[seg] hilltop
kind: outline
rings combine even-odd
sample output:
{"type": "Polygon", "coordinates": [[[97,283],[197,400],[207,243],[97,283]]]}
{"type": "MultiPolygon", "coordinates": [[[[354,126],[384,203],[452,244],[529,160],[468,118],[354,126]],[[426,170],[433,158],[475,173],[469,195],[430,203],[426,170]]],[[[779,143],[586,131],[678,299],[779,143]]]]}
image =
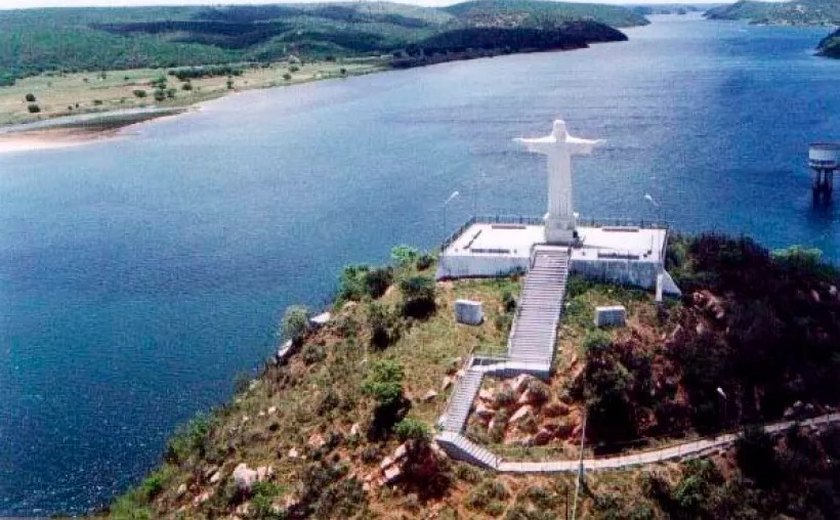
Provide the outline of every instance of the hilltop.
{"type": "Polygon", "coordinates": [[[798,0],[787,2],[766,2],[747,0],[742,0],[732,4],[713,8],[706,12],[706,16],[711,19],[732,20],[746,20],[752,23],[784,25],[832,25],[840,23],[840,3],[835,0],[798,0]]]}
{"type": "MultiPolygon", "coordinates": [[[[522,274],[493,280],[433,281],[434,257],[403,246],[394,249],[390,266],[353,265],[343,271],[329,322],[309,327],[305,308],[291,307],[282,321],[285,345],[254,380],[242,382],[233,401],[183,427],[170,442],[159,467],[100,516],[115,518],[211,518],[232,515],[239,518],[474,518],[541,519],[562,517],[576,491],[574,474],[501,475],[447,459],[430,439],[455,378],[470,352],[502,351],[517,306],[522,274]],[[487,316],[480,326],[459,325],[452,315],[457,297],[482,301],[487,316]]],[[[481,391],[467,434],[508,456],[539,460],[554,456],[576,460],[583,412],[588,413],[587,455],[631,453],[782,418],[795,421],[836,410],[840,400],[832,385],[840,374],[840,278],[835,268],[821,263],[817,252],[793,248],[772,254],[750,240],[708,235],[673,238],[668,249],[669,268],[685,291],[683,299],[658,306],[647,292],[571,278],[555,371],[549,382],[497,382],[481,391]],[[594,305],[622,303],[628,310],[627,327],[602,330],[591,325],[594,305]]],[[[698,459],[586,474],[577,513],[590,518],[831,518],[840,507],[840,427],[808,428],[794,424],[774,436],[752,425],[734,445],[698,459]]]]}

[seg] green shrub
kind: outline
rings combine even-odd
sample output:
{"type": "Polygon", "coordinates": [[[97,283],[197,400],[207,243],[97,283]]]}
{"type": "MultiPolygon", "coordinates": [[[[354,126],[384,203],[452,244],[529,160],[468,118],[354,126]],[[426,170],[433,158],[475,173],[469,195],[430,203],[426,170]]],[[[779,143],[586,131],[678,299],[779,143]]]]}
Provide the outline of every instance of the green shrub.
{"type": "Polygon", "coordinates": [[[37,113],[41,112],[41,108],[36,104],[29,104],[27,107],[28,112],[31,113],[37,113]]]}
{"type": "Polygon", "coordinates": [[[188,82],[183,83],[181,87],[182,90],[187,91],[191,91],[193,88],[191,82],[187,81],[188,82]]]}
{"type": "Polygon", "coordinates": [[[351,300],[358,301],[367,296],[375,299],[383,295],[394,279],[390,268],[386,267],[373,268],[365,264],[353,264],[344,267],[339,281],[338,300],[351,300]]]}
{"type": "Polygon", "coordinates": [[[400,268],[405,268],[416,263],[420,255],[418,249],[405,245],[399,245],[391,249],[391,258],[394,265],[400,268]]]}
{"type": "Polygon", "coordinates": [[[528,390],[537,405],[547,402],[551,397],[551,389],[547,384],[539,380],[534,379],[528,383],[528,390]]]}
{"type": "Polygon", "coordinates": [[[598,352],[607,348],[612,344],[612,336],[607,332],[600,329],[593,329],[586,332],[582,344],[584,350],[587,354],[598,352]]]}
{"type": "Polygon", "coordinates": [[[417,442],[424,443],[430,441],[431,435],[428,425],[421,421],[410,418],[406,418],[396,424],[394,431],[398,438],[404,442],[410,440],[417,442]]]}
{"type": "Polygon", "coordinates": [[[93,102],[94,105],[97,106],[101,106],[103,103],[103,101],[99,99],[94,99],[93,102]]]}
{"type": "Polygon", "coordinates": [[[500,408],[512,405],[516,402],[516,394],[513,389],[506,385],[503,385],[498,389],[493,397],[495,406],[496,408],[500,408]]]}
{"type": "Polygon", "coordinates": [[[400,326],[399,317],[388,307],[377,302],[371,302],[367,307],[367,323],[371,335],[370,346],[378,350],[383,350],[392,344],[399,338],[400,332],[400,326]]]}
{"type": "Polygon", "coordinates": [[[423,253],[416,259],[416,266],[418,270],[423,271],[427,269],[433,265],[435,261],[435,255],[428,253],[423,253]]]}
{"type": "Polygon", "coordinates": [[[506,487],[500,482],[493,479],[487,479],[483,481],[468,494],[466,501],[468,506],[473,509],[486,512],[492,515],[491,510],[496,509],[491,505],[495,502],[508,500],[509,493],[506,487]]]}
{"type": "Polygon", "coordinates": [[[173,464],[178,464],[188,459],[192,453],[196,452],[200,455],[204,453],[209,435],[214,425],[215,420],[205,413],[199,413],[190,421],[184,425],[178,428],[167,444],[167,448],[165,457],[167,461],[173,464]]]}
{"type": "Polygon", "coordinates": [[[403,296],[403,314],[408,317],[425,318],[431,315],[436,309],[435,297],[436,295],[434,280],[430,277],[422,275],[417,275],[401,280],[400,286],[403,296]]]}
{"type": "Polygon", "coordinates": [[[296,65],[290,65],[288,68],[289,72],[294,73],[299,71],[300,69],[301,68],[296,65]]]}
{"type": "Polygon", "coordinates": [[[165,90],[164,90],[160,88],[154,90],[153,95],[154,99],[159,102],[165,100],[166,98],[166,94],[165,90]]]}
{"type": "Polygon", "coordinates": [[[281,321],[282,336],[284,339],[298,342],[302,340],[309,328],[309,323],[310,313],[307,307],[299,305],[292,305],[287,308],[281,321]]]}
{"type": "Polygon", "coordinates": [[[289,81],[292,79],[292,75],[289,73],[284,73],[282,76],[284,80],[289,81]]]}
{"type": "Polygon", "coordinates": [[[311,343],[306,345],[305,345],[301,353],[302,358],[305,364],[310,365],[322,361],[326,358],[326,352],[324,346],[311,343]]]}
{"type": "Polygon", "coordinates": [[[372,396],[381,406],[391,406],[396,404],[403,398],[403,385],[404,375],[403,366],[399,363],[392,360],[378,360],[372,364],[363,383],[362,388],[365,393],[372,396]]]}
{"type": "Polygon", "coordinates": [[[36,99],[35,95],[31,93],[27,93],[25,96],[25,99],[26,101],[31,103],[36,101],[36,99]]]}
{"type": "Polygon", "coordinates": [[[133,90],[133,95],[138,98],[144,98],[148,95],[147,94],[146,90],[140,89],[137,89],[133,90]]]}

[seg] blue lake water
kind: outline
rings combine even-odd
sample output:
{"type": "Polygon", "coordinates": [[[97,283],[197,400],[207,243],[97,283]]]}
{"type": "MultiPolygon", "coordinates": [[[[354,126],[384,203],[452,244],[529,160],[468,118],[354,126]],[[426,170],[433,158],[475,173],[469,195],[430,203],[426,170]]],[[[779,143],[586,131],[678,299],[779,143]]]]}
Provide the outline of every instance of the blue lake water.
{"type": "Polygon", "coordinates": [[[286,305],[301,302],[317,307],[328,300],[340,268],[350,262],[385,260],[392,245],[405,242],[431,249],[443,235],[442,203],[454,189],[462,194],[447,207],[450,228],[475,212],[540,215],[545,207],[545,177],[540,157],[523,154],[510,139],[547,133],[554,118],[564,117],[575,134],[609,140],[594,156],[576,162],[575,205],[584,217],[668,218],[681,231],[713,230],[750,234],[772,248],[795,243],[818,247],[832,260],[840,260],[840,202],[829,208],[813,208],[805,159],[810,140],[840,140],[840,62],[812,57],[812,50],[826,29],[751,27],[736,23],[663,18],[650,26],[628,31],[631,42],[600,45],[587,50],[500,57],[236,95],[209,104],[199,112],[134,127],[125,137],[79,148],[0,155],[0,515],[85,511],[124,489],[156,463],[168,435],[179,422],[231,396],[234,375],[254,368],[273,351],[275,326],[286,305]],[[659,202],[658,208],[643,200],[647,192],[659,202]]]}

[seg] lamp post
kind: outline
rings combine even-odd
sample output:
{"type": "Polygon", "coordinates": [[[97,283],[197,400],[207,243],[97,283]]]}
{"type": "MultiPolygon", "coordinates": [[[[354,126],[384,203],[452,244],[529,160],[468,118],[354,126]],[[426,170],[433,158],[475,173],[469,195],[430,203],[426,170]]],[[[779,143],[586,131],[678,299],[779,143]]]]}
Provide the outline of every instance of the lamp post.
{"type": "Polygon", "coordinates": [[[725,428],[727,420],[728,412],[727,414],[728,402],[728,396],[721,387],[716,387],[716,391],[719,397],[721,397],[723,404],[723,424],[725,428]]]}
{"type": "Polygon", "coordinates": [[[443,231],[444,237],[446,236],[447,226],[447,205],[460,195],[459,191],[455,190],[457,191],[453,191],[445,201],[443,205],[443,231]]]}

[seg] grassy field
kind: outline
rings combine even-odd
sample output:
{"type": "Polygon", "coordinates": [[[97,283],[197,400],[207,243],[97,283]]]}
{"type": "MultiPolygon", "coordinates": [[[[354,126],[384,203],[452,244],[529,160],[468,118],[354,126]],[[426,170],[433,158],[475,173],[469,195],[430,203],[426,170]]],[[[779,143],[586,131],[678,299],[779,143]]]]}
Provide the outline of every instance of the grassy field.
{"type": "Polygon", "coordinates": [[[315,61],[298,64],[283,62],[254,67],[244,67],[242,75],[199,78],[184,82],[167,73],[171,69],[140,69],[77,73],[47,73],[18,80],[14,86],[0,87],[0,125],[28,122],[61,116],[150,106],[169,107],[186,106],[241,90],[289,85],[324,79],[363,74],[383,70],[388,65],[375,58],[333,61],[315,61]],[[159,78],[166,78],[166,90],[172,89],[172,96],[159,101],[155,100],[153,82],[159,78]],[[32,114],[29,105],[37,105],[40,111],[32,114]],[[33,94],[35,102],[27,101],[27,94],[33,94]],[[134,91],[144,91],[145,97],[139,97],[134,91]],[[183,89],[188,83],[191,89],[183,89]]]}

